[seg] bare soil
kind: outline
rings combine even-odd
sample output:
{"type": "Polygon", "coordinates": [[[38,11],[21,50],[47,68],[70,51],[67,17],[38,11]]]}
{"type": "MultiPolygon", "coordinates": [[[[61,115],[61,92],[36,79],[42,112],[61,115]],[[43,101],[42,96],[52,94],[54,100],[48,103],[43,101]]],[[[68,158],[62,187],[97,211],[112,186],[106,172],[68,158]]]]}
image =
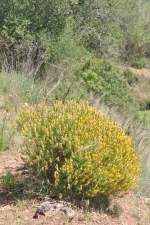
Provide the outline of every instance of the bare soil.
{"type": "Polygon", "coordinates": [[[135,75],[142,76],[148,79],[150,79],[150,69],[142,68],[144,69],[137,69],[130,67],[129,66],[129,70],[135,74],[135,75]]]}
{"type": "MultiPolygon", "coordinates": [[[[87,211],[77,207],[75,209],[76,213],[75,217],[70,223],[64,215],[58,215],[51,217],[47,214],[46,216],[40,216],[39,219],[32,219],[39,202],[36,198],[29,198],[24,197],[24,191],[19,197],[15,197],[16,191],[15,193],[7,190],[0,184],[0,225],[63,225],[67,224],[76,225],[150,225],[150,209],[148,204],[144,197],[138,196],[133,193],[131,193],[122,198],[114,199],[113,202],[118,204],[123,208],[123,212],[119,218],[113,218],[101,212],[92,209],[87,211]]],[[[8,151],[4,152],[0,152],[0,176],[5,175],[9,171],[13,174],[20,177],[25,182],[26,177],[27,177],[23,161],[22,161],[20,156],[18,154],[8,151]]]]}

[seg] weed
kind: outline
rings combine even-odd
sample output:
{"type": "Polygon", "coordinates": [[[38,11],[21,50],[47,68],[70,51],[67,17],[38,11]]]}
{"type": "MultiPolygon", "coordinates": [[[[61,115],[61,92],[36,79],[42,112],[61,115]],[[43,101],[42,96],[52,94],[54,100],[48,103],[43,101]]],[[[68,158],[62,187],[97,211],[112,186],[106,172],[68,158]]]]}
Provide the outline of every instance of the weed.
{"type": "Polygon", "coordinates": [[[131,64],[131,66],[132,66],[138,69],[141,69],[145,67],[147,63],[147,60],[144,58],[137,58],[136,60],[135,58],[131,64]]]}
{"type": "Polygon", "coordinates": [[[136,83],[137,85],[137,83],[139,80],[137,76],[133,74],[130,70],[125,70],[123,74],[124,78],[128,81],[127,82],[130,86],[134,86],[136,83]]]}
{"type": "Polygon", "coordinates": [[[7,127],[6,123],[7,117],[7,113],[5,113],[5,114],[2,118],[0,125],[0,151],[5,150],[9,147],[9,143],[8,138],[6,132],[6,125],[7,127]]]}
{"type": "Polygon", "coordinates": [[[107,214],[112,216],[114,218],[119,218],[123,212],[123,211],[122,207],[118,204],[117,203],[113,205],[109,208],[108,207],[107,214]]]}
{"type": "Polygon", "coordinates": [[[0,179],[3,186],[7,189],[9,189],[14,188],[14,187],[16,183],[16,179],[14,175],[9,171],[6,173],[6,175],[1,176],[0,179]]]}

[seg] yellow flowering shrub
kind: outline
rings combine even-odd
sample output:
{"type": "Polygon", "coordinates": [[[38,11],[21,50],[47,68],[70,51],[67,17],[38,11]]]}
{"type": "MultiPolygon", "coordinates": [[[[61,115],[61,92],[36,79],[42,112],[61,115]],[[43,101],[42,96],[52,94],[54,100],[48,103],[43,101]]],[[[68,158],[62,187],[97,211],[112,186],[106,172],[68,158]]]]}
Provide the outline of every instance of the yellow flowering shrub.
{"type": "Polygon", "coordinates": [[[96,110],[87,103],[83,102],[78,103],[72,100],[65,103],[60,102],[56,102],[53,106],[49,106],[42,104],[34,106],[23,106],[23,107],[17,120],[17,127],[25,138],[25,144],[26,148],[24,153],[26,162],[35,169],[39,175],[43,176],[51,181],[54,186],[64,193],[72,193],[79,196],[94,197],[99,193],[110,194],[116,194],[133,188],[137,182],[140,170],[139,160],[134,150],[133,140],[124,134],[126,133],[115,123],[96,110]]]}

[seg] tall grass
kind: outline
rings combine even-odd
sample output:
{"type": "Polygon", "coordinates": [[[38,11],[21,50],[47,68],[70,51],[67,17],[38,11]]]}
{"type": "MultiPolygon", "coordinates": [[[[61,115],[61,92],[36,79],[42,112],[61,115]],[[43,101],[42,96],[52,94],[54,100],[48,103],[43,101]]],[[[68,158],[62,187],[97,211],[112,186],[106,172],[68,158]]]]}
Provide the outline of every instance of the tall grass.
{"type": "Polygon", "coordinates": [[[7,149],[14,150],[18,150],[20,145],[20,137],[13,127],[13,122],[17,112],[21,104],[26,103],[32,104],[36,104],[42,101],[44,101],[45,97],[45,88],[46,82],[42,81],[34,81],[33,79],[22,74],[18,74],[14,72],[10,73],[1,72],[0,75],[0,151],[3,151],[7,149]]]}
{"type": "Polygon", "coordinates": [[[7,130],[6,127],[6,116],[3,117],[5,118],[1,118],[0,123],[0,151],[6,150],[8,148],[9,144],[8,138],[6,130],[7,130]]]}
{"type": "Polygon", "coordinates": [[[3,95],[3,99],[1,99],[0,104],[1,108],[4,107],[17,107],[18,104],[24,102],[35,104],[40,102],[44,100],[45,96],[45,85],[44,81],[34,81],[33,79],[26,76],[22,74],[12,73],[6,74],[8,73],[2,72],[0,74],[0,93],[2,97],[3,95]]]}

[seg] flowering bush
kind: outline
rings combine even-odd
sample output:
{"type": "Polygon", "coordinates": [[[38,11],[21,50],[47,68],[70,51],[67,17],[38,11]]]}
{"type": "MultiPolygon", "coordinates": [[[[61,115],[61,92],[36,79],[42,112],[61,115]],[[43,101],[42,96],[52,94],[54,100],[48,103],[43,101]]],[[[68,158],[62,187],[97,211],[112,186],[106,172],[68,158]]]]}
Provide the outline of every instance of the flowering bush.
{"type": "Polygon", "coordinates": [[[27,163],[35,169],[38,174],[48,178],[50,182],[64,194],[66,193],[72,193],[78,196],[93,197],[100,193],[108,194],[116,194],[133,188],[137,182],[138,176],[140,171],[139,160],[133,148],[133,143],[131,138],[125,135],[125,133],[118,125],[107,118],[102,114],[91,107],[87,103],[83,102],[78,103],[74,101],[69,101],[65,103],[57,102],[51,107],[46,105],[24,106],[23,107],[17,120],[17,126],[25,138],[25,144],[26,148],[24,153],[27,163]]]}

